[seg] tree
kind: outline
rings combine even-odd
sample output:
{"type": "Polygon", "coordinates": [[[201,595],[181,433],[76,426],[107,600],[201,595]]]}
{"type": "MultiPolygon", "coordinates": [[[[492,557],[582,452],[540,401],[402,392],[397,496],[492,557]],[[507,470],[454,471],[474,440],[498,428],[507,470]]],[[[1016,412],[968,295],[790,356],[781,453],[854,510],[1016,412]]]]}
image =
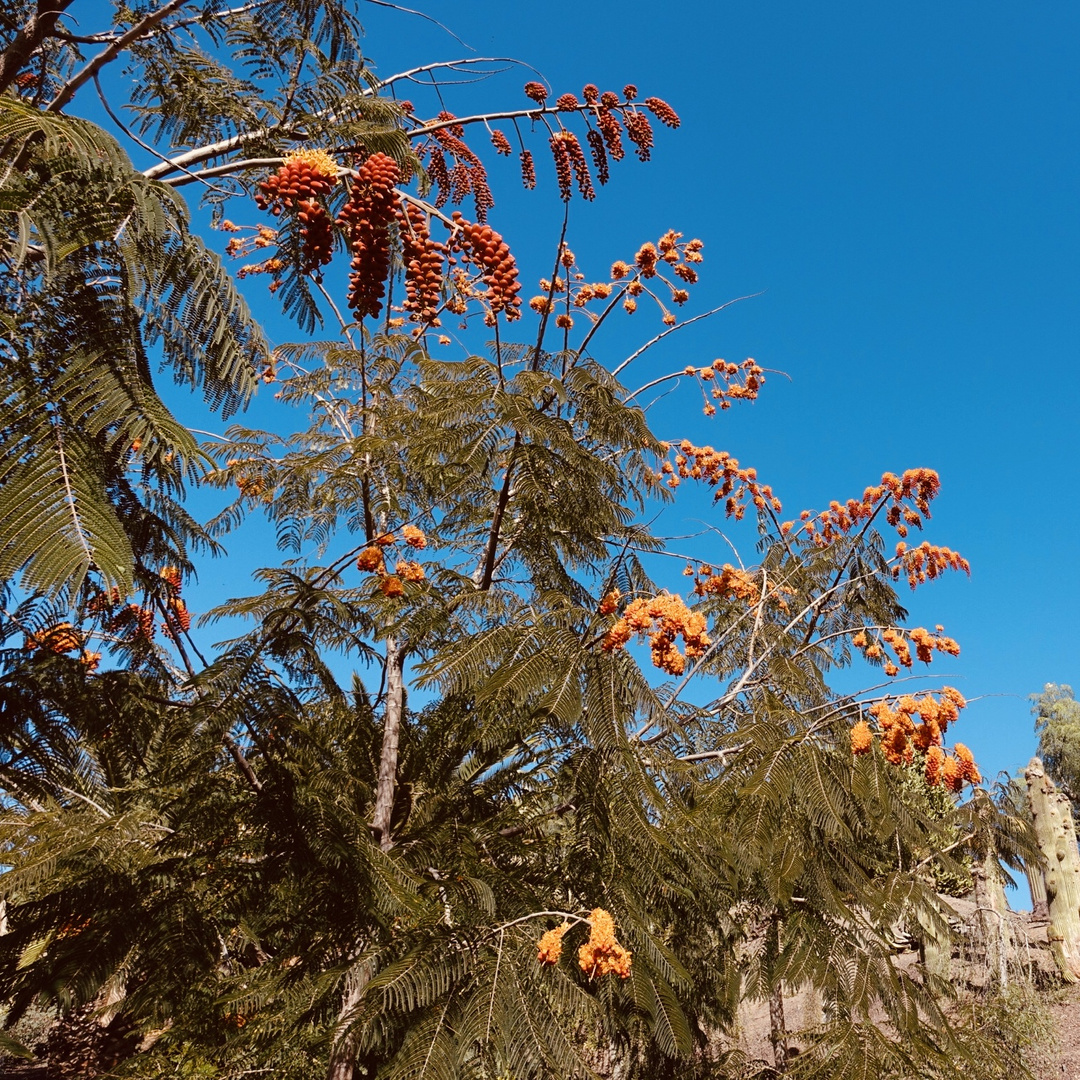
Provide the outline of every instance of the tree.
{"type": "MultiPolygon", "coordinates": [[[[702,393],[707,418],[759,395],[766,375],[754,361],[648,369],[645,355],[675,329],[703,263],[703,243],[674,231],[625,250],[605,274],[574,257],[564,227],[537,295],[526,302],[512,249],[486,220],[493,200],[473,133],[496,122],[517,129],[524,182],[535,183],[534,130],[549,144],[561,199],[590,198],[629,147],[648,160],[655,120],[679,126],[671,106],[632,87],[558,96],[530,80],[522,108],[428,118],[365,69],[350,8],[292,0],[187,14],[176,0],[79,37],[28,7],[5,38],[5,288],[24,303],[9,325],[3,466],[23,501],[7,505],[2,683],[6,935],[0,938],[0,974],[14,1019],[35,999],[109,1010],[148,1044],[124,1064],[133,1076],[199,1072],[406,1076],[724,1075],[724,1039],[742,997],[771,1001],[776,1073],[990,1077],[1016,1072],[1008,1050],[950,1014],[948,980],[899,968],[890,943],[895,923],[941,929],[944,914],[927,869],[956,867],[942,833],[975,818],[913,798],[905,763],[952,797],[980,777],[969,752],[943,743],[965,703],[958,691],[836,693],[829,672],[865,661],[887,680],[959,647],[942,632],[909,626],[896,589],[968,567],[950,548],[905,539],[928,518],[939,480],[928,468],[887,475],[857,497],[783,521],[780,500],[752,469],[681,432],[654,434],[641,400],[650,388],[684,379],[702,393]],[[255,573],[257,594],[223,603],[208,618],[246,618],[250,628],[205,657],[183,595],[199,544],[214,545],[253,513],[268,518],[288,559],[255,573]],[[686,558],[687,597],[671,592],[650,518],[684,484],[708,488],[726,520],[756,519],[757,562],[725,564],[709,549],[686,558]],[[148,349],[157,342],[165,362],[227,412],[262,379],[307,427],[265,431],[236,426],[199,447],[155,396],[148,349]],[[248,285],[265,282],[306,337],[269,351],[217,255],[194,237],[175,189],[199,183],[248,285]],[[124,53],[139,71],[134,140],[163,159],[140,173],[102,130],[63,112],[92,83],[113,115],[98,73],[124,53]],[[822,994],[827,1014],[790,1062],[784,994],[806,984],[822,994]],[[611,360],[602,331],[640,306],[658,316],[657,333],[630,357],[611,360]],[[232,502],[205,528],[185,514],[181,481],[221,486],[232,502]],[[71,213],[74,177],[98,214],[71,213]],[[375,673],[370,686],[336,671],[358,661],[375,673]],[[352,256],[348,283],[335,276],[342,247],[352,256]]],[[[507,134],[493,130],[495,152],[514,153],[507,134]]]]}
{"type": "Polygon", "coordinates": [[[1076,701],[1071,686],[1047,683],[1042,692],[1031,696],[1035,730],[1039,740],[1037,752],[1048,772],[1072,803],[1074,816],[1077,812],[1077,794],[1080,790],[1080,706],[1076,701]]]}

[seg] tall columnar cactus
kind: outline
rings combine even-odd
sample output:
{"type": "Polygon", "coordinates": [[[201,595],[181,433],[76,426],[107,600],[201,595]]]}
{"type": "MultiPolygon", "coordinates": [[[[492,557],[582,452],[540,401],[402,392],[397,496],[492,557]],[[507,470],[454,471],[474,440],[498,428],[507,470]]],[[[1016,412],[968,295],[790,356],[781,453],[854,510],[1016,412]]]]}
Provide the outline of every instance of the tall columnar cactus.
{"type": "Polygon", "coordinates": [[[1046,860],[1045,881],[1049,915],[1048,936],[1052,952],[1065,980],[1072,983],[1080,982],[1080,857],[1069,799],[1057,791],[1056,786],[1046,774],[1040,759],[1033,758],[1024,773],[1037,840],[1046,860]]]}

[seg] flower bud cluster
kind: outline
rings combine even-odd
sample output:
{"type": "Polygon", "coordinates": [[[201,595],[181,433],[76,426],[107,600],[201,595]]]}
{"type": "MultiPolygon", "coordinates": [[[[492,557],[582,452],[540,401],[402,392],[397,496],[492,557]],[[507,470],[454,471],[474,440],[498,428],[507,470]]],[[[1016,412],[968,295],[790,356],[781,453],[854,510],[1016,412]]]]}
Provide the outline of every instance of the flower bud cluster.
{"type": "Polygon", "coordinates": [[[456,210],[452,216],[456,227],[451,240],[451,250],[460,254],[464,263],[474,265],[479,271],[487,290],[482,294],[489,308],[490,323],[501,311],[509,322],[520,317],[522,302],[519,293],[521,288],[516,261],[500,234],[486,224],[466,222],[456,210]]]}
{"type": "Polygon", "coordinates": [[[400,176],[397,164],[387,155],[377,153],[370,156],[357,170],[348,201],[338,214],[338,223],[346,229],[352,257],[347,304],[359,320],[368,314],[376,318],[380,313],[390,267],[390,242],[389,225],[395,218],[398,207],[398,197],[394,187],[400,176]]]}

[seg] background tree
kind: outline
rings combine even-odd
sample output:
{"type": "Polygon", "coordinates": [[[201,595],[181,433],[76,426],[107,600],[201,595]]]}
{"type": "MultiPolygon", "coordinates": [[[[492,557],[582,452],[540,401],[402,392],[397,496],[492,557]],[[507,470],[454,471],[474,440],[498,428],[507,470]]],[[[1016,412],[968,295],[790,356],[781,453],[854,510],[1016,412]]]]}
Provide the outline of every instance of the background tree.
{"type": "Polygon", "coordinates": [[[1039,738],[1037,754],[1061,791],[1065,793],[1072,803],[1074,816],[1077,812],[1077,795],[1080,790],[1080,707],[1070,686],[1047,683],[1042,692],[1031,696],[1035,730],[1039,738]]]}

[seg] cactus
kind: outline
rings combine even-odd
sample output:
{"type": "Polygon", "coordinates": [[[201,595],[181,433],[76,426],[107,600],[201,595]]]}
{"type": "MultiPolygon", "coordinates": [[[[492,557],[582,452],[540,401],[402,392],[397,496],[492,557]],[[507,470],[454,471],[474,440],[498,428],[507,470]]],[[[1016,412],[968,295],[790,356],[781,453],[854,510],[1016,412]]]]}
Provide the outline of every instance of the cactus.
{"type": "Polygon", "coordinates": [[[1033,758],[1024,773],[1037,840],[1046,860],[1045,880],[1049,917],[1048,937],[1053,955],[1065,981],[1071,983],[1080,982],[1080,857],[1069,799],[1057,791],[1056,785],[1046,774],[1040,759],[1033,758]]]}

